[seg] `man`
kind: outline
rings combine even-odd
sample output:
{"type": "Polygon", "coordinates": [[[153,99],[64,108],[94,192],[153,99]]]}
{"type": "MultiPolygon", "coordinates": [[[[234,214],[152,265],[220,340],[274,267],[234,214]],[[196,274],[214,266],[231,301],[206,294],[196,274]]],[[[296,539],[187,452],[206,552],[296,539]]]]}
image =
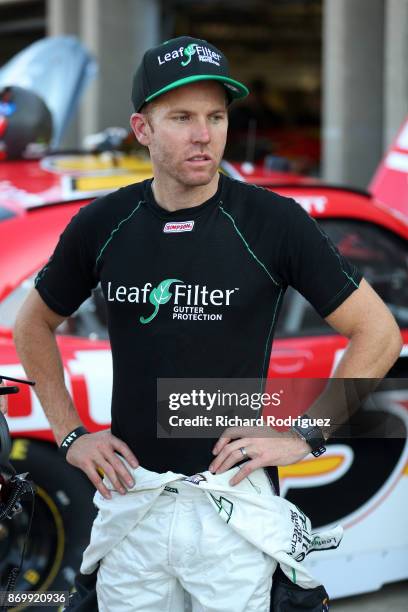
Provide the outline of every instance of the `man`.
{"type": "MultiPolygon", "coordinates": [[[[28,376],[36,380],[36,390],[59,445],[64,444],[68,462],[84,471],[99,492],[100,505],[127,500],[142,468],[159,474],[167,472],[190,475],[207,470],[220,475],[231,469],[231,486],[242,487],[250,474],[269,474],[277,491],[276,466],[299,462],[312,449],[295,431],[268,437],[245,436],[245,430],[231,430],[217,442],[210,439],[158,439],[156,432],[156,384],[158,378],[265,378],[274,330],[285,289],[289,284],[301,291],[333,328],[351,340],[334,376],[382,378],[397,358],[401,345],[399,330],[390,312],[354,267],[344,260],[310,217],[296,203],[259,188],[234,181],[217,173],[227,138],[227,103],[248,93],[244,86],[229,77],[227,59],[208,42],[181,36],[146,52],[134,78],[132,97],[135,110],[130,121],[137,140],[150,150],[154,179],[126,187],[81,209],[66,228],[52,257],[40,273],[18,317],[15,330],[16,345],[28,376]],[[113,362],[112,429],[92,434],[85,433],[65,384],[54,333],[59,324],[78,308],[100,281],[107,305],[113,362]],[[110,482],[101,479],[101,469],[110,482]]],[[[218,523],[211,532],[200,517],[186,521],[197,510],[189,499],[181,513],[177,493],[161,496],[135,530],[133,547],[130,533],[102,560],[98,576],[99,610],[182,610],[181,583],[192,596],[194,610],[268,611],[271,567],[265,556],[242,540],[233,541],[223,560],[216,554],[222,550],[218,523]],[[175,529],[183,542],[184,563],[174,561],[178,548],[170,548],[175,529]],[[226,577],[244,568],[243,578],[232,587],[226,577]],[[130,589],[134,601],[123,601],[130,589]],[[156,557],[167,559],[159,567],[156,557]],[[199,554],[195,545],[204,542],[199,554]],[[179,531],[184,519],[185,533],[179,531]]]]}

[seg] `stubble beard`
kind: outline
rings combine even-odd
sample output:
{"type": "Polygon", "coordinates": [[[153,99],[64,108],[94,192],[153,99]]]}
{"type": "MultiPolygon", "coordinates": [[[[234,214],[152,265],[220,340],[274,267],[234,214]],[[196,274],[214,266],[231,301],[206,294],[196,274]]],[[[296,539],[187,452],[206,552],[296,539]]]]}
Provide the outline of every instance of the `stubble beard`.
{"type": "Polygon", "coordinates": [[[161,160],[159,165],[166,174],[181,185],[188,187],[195,187],[208,185],[213,179],[217,172],[219,164],[213,164],[207,171],[195,174],[194,171],[181,168],[171,162],[169,163],[168,159],[161,160]]]}

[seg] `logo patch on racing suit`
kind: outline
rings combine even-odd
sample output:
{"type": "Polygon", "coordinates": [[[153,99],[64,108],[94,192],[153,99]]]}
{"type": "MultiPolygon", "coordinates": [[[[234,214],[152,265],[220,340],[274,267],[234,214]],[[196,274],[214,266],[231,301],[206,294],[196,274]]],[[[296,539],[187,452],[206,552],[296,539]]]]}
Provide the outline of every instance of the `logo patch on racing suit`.
{"type": "Polygon", "coordinates": [[[177,488],[168,486],[165,486],[163,490],[171,493],[175,493],[178,494],[179,492],[177,488]]]}
{"type": "Polygon", "coordinates": [[[194,221],[184,221],[182,222],[168,222],[164,225],[163,229],[163,233],[176,233],[192,231],[194,227],[194,221]]]}
{"type": "Polygon", "coordinates": [[[225,514],[227,518],[225,523],[228,523],[231,518],[233,510],[233,502],[227,499],[223,496],[219,496],[218,500],[211,492],[210,495],[218,510],[218,514],[226,513],[225,514]]]}
{"type": "Polygon", "coordinates": [[[202,482],[207,481],[207,479],[203,474],[199,473],[188,477],[183,478],[184,481],[187,481],[192,483],[193,484],[198,485],[202,482]]]}

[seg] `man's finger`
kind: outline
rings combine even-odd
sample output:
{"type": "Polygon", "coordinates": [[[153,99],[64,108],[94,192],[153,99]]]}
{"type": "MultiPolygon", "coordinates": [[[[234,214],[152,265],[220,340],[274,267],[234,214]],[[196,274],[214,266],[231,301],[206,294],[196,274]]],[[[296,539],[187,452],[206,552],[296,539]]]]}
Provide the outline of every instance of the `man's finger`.
{"type": "Polygon", "coordinates": [[[212,473],[221,471],[225,471],[224,468],[224,464],[231,466],[244,459],[244,455],[242,453],[239,449],[243,447],[246,447],[252,442],[246,438],[242,438],[229,443],[220,451],[216,457],[211,463],[209,469],[212,473]],[[234,461],[229,465],[229,458],[232,453],[234,457],[234,461]],[[239,455],[237,455],[236,451],[239,451],[239,455]]]}
{"type": "Polygon", "coordinates": [[[137,459],[125,442],[116,437],[112,435],[112,440],[111,440],[113,448],[121,454],[128,462],[133,468],[139,467],[139,463],[137,459]]]}
{"type": "Polygon", "coordinates": [[[246,437],[250,435],[254,436],[259,435],[259,427],[230,427],[225,429],[223,433],[218,440],[215,445],[212,452],[216,455],[219,454],[222,449],[233,440],[246,437]]]}
{"type": "Polygon", "coordinates": [[[218,474],[223,473],[242,461],[244,457],[239,449],[234,449],[236,450],[232,450],[218,468],[216,468],[215,473],[218,474]]]}
{"type": "Polygon", "coordinates": [[[103,469],[106,476],[110,481],[116,491],[123,495],[126,493],[126,489],[112,465],[104,458],[97,461],[97,466],[103,469]]]}
{"type": "Polygon", "coordinates": [[[102,496],[106,499],[111,499],[112,496],[109,490],[104,484],[101,477],[97,471],[96,466],[90,466],[86,468],[83,468],[83,470],[89,479],[102,496]]]}
{"type": "Polygon", "coordinates": [[[231,440],[231,438],[225,437],[220,437],[216,444],[215,445],[212,451],[214,455],[217,455],[231,440]]]}
{"type": "Polygon", "coordinates": [[[213,454],[218,454],[227,444],[231,442],[232,439],[241,438],[246,435],[245,430],[247,428],[234,427],[230,427],[225,429],[216,443],[213,449],[213,454]]]}
{"type": "Polygon", "coordinates": [[[133,487],[135,483],[132,475],[116,453],[112,453],[108,454],[104,454],[105,460],[112,465],[116,473],[119,477],[123,484],[129,487],[133,487]]]}
{"type": "Polygon", "coordinates": [[[245,478],[249,476],[252,472],[261,467],[263,467],[262,459],[259,457],[246,462],[240,466],[240,469],[236,475],[231,479],[229,483],[231,486],[235,486],[245,478]]]}

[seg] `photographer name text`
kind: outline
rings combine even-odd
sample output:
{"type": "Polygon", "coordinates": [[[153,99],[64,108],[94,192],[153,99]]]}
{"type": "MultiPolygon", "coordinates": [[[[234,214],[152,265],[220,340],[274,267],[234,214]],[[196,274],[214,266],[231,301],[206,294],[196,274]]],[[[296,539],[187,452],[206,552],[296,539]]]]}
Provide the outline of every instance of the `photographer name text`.
{"type": "Polygon", "coordinates": [[[299,417],[278,417],[271,415],[261,416],[257,418],[249,418],[223,415],[209,416],[200,415],[192,417],[181,417],[177,415],[170,415],[168,424],[172,427],[262,427],[266,426],[273,427],[299,427],[303,429],[311,427],[330,427],[331,418],[311,418],[307,419],[299,417]]]}

